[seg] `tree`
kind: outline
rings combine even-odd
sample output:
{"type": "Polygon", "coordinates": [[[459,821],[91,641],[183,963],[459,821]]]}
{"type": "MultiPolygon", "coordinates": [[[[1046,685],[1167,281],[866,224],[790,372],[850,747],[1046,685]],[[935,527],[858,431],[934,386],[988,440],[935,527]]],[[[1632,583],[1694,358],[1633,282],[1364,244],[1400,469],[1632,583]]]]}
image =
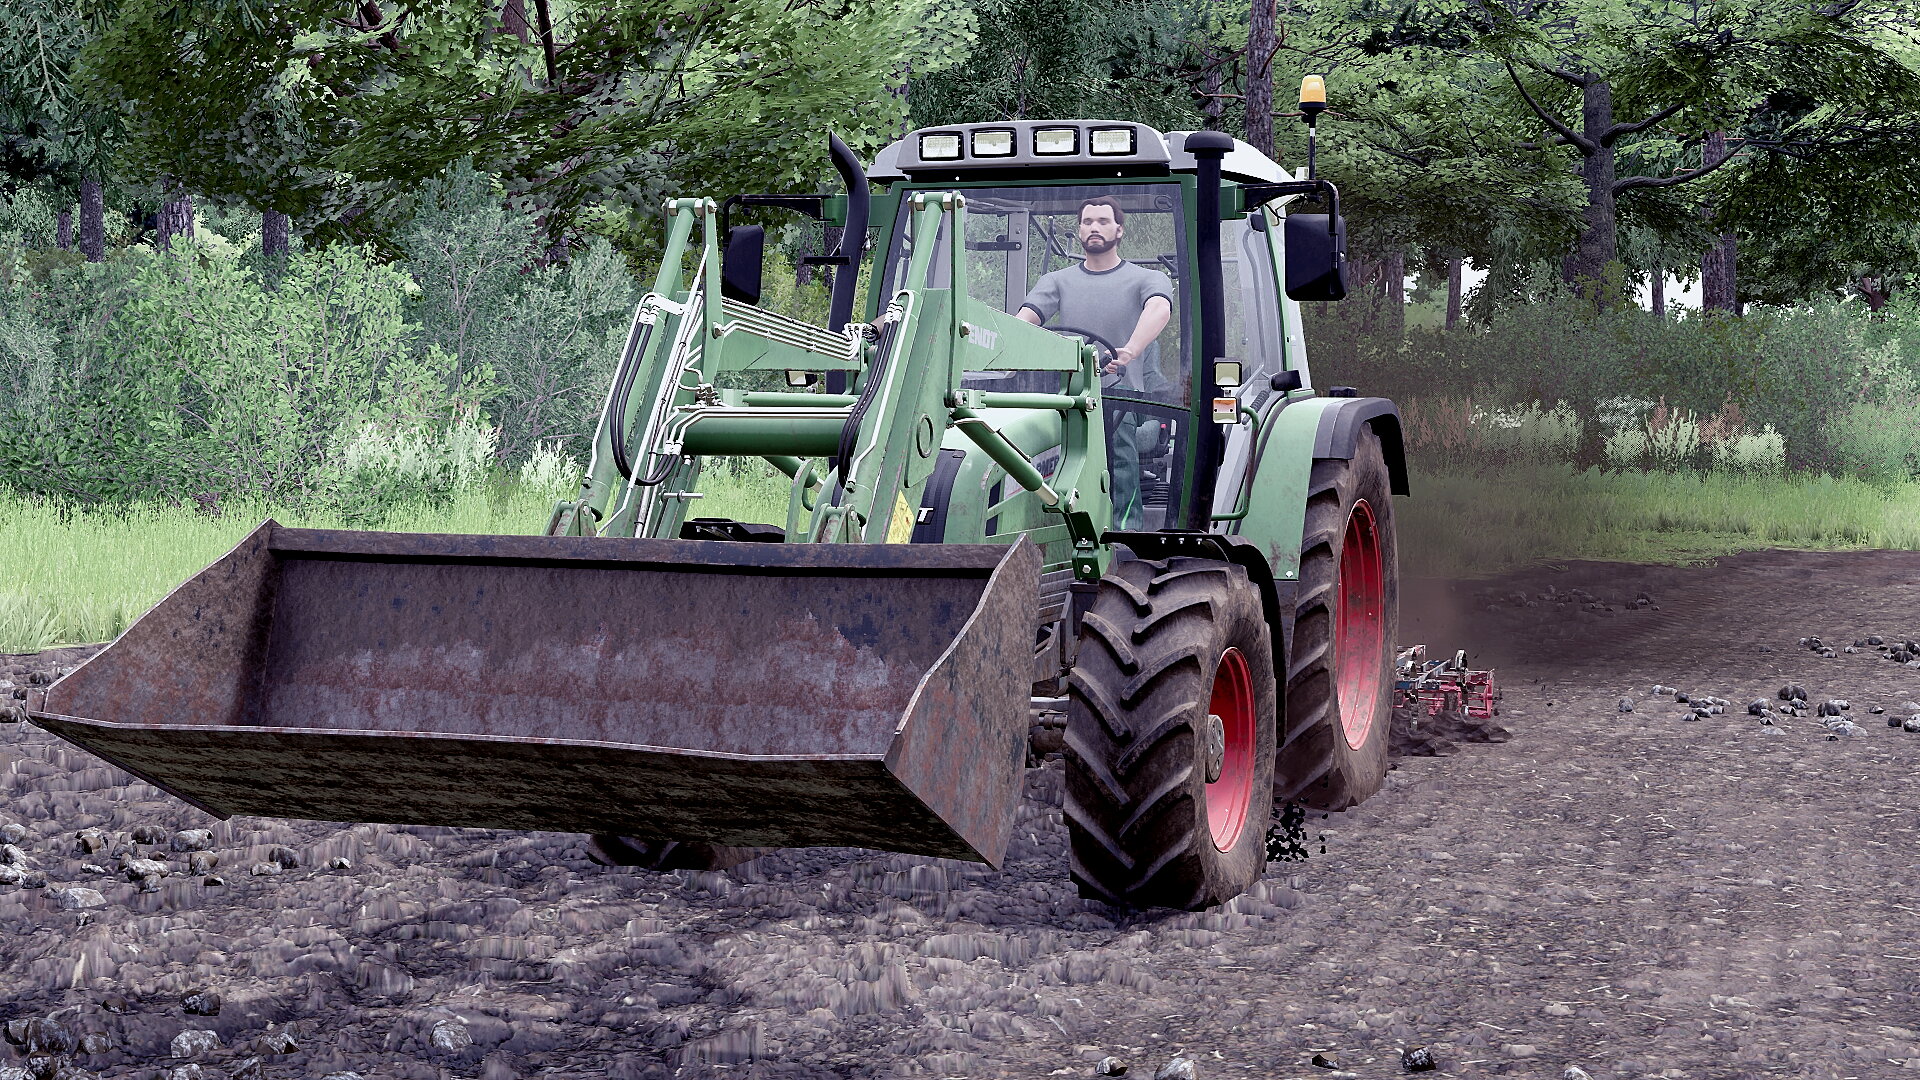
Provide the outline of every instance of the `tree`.
{"type": "Polygon", "coordinates": [[[197,193],[300,216],[320,234],[377,237],[389,232],[403,197],[460,159],[504,178],[513,205],[537,219],[551,242],[561,237],[592,207],[624,203],[650,224],[664,194],[811,187],[825,165],[824,133],[837,129],[852,145],[869,145],[897,130],[899,102],[883,91],[911,61],[918,70],[938,70],[966,35],[965,16],[926,0],[590,0],[557,10],[537,0],[535,26],[528,28],[524,6],[495,0],[438,0],[388,11],[366,0],[348,10],[322,0],[237,0],[188,8],[171,0],[129,0],[85,55],[90,84],[130,125],[128,166],[151,180],[171,175],[197,193]]]}
{"type": "Polygon", "coordinates": [[[102,177],[118,131],[112,117],[93,108],[74,84],[73,67],[78,54],[98,28],[99,19],[77,0],[11,0],[0,8],[0,168],[6,187],[26,183],[48,188],[70,198],[77,192],[81,208],[79,246],[90,261],[102,261],[105,249],[102,177]]]}

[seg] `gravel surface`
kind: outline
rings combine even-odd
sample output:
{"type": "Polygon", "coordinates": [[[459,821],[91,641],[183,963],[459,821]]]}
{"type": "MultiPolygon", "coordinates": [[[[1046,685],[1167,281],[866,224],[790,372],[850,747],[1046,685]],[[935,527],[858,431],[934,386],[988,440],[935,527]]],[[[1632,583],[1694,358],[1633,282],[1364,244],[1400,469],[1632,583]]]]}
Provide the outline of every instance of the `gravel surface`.
{"type": "MultiPolygon", "coordinates": [[[[592,864],[580,836],[237,818],[221,823],[30,725],[0,723],[0,1077],[226,1078],[1095,1076],[1391,1077],[1434,1061],[1434,1076],[1920,1078],[1920,910],[1915,772],[1920,734],[1886,722],[1920,713],[1920,673],[1876,648],[1920,633],[1920,554],[1772,552],[1726,558],[1709,570],[1575,564],[1479,583],[1406,582],[1402,641],[1497,666],[1505,697],[1498,727],[1452,727],[1396,761],[1383,792],[1353,811],[1307,820],[1308,859],[1274,863],[1254,891],[1212,911],[1122,913],[1077,899],[1067,873],[1058,763],[1028,772],[1028,795],[1005,870],[849,849],[782,850],[727,873],[657,873],[592,864]],[[1804,716],[1778,696],[1791,683],[1805,690],[1804,716]]],[[[0,661],[0,701],[84,655],[68,651],[0,661]]]]}

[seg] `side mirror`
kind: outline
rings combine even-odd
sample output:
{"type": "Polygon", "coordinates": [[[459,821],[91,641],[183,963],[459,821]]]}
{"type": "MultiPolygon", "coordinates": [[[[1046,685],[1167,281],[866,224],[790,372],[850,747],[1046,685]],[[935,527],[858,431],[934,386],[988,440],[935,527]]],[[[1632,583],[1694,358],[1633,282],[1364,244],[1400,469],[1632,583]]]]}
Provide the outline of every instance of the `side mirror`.
{"type": "Polygon", "coordinates": [[[750,305],[758,303],[762,290],[765,236],[763,227],[754,225],[732,227],[727,233],[722,258],[722,297],[750,305]]]}
{"type": "Polygon", "coordinates": [[[1289,214],[1284,220],[1284,229],[1287,297],[1299,301],[1337,301],[1346,297],[1345,266],[1345,226],[1343,217],[1323,214],[1289,214]]]}

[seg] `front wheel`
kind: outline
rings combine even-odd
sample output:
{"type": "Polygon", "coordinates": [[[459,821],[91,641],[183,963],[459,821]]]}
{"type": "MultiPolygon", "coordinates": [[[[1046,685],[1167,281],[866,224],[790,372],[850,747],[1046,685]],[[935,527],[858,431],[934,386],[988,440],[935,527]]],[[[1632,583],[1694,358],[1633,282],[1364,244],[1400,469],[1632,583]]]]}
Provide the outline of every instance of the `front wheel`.
{"type": "Polygon", "coordinates": [[[633,837],[610,834],[590,835],[587,851],[589,859],[601,865],[629,866],[656,871],[680,869],[710,871],[726,869],[739,865],[773,849],[633,837]]]}
{"type": "Polygon", "coordinates": [[[1292,644],[1287,677],[1285,737],[1276,761],[1276,799],[1321,811],[1342,811],[1377,793],[1386,775],[1397,631],[1397,552],[1389,476],[1382,445],[1371,429],[1364,429],[1352,460],[1320,459],[1313,463],[1303,537],[1292,644]]]}
{"type": "Polygon", "coordinates": [[[1264,870],[1272,797],[1277,695],[1271,639],[1258,594],[1238,566],[1204,559],[1174,558],[1161,561],[1124,559],[1115,563],[1084,618],[1078,656],[1069,684],[1064,812],[1070,835],[1072,875],[1082,896],[1125,908],[1160,906],[1198,910],[1229,900],[1252,886],[1264,870]]]}

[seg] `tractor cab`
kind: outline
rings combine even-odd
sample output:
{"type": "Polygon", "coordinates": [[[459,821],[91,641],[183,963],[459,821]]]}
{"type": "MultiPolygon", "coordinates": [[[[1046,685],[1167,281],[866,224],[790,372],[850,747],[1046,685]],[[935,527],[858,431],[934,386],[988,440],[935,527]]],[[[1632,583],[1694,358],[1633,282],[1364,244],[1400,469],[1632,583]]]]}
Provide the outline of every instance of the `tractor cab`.
{"type": "MultiPolygon", "coordinates": [[[[963,288],[971,298],[1014,316],[1031,303],[1035,317],[1050,305],[1033,299],[1052,275],[1077,279],[1087,256],[1078,236],[1079,215],[1091,200],[1108,200],[1121,229],[1116,251],[1123,263],[1153,275],[1131,274],[1135,298],[1145,282],[1161,282],[1171,301],[1171,317],[1134,362],[1101,378],[1108,460],[1115,473],[1114,528],[1152,531],[1185,527],[1196,518],[1202,446],[1220,397],[1255,411],[1283,385],[1309,386],[1297,305],[1277,287],[1286,269],[1280,207],[1286,199],[1244,204],[1242,189],[1292,181],[1275,162],[1238,140],[1220,158],[1221,210],[1218,251],[1224,347],[1213,354],[1239,366],[1226,384],[1203,361],[1198,162],[1184,149],[1187,133],[1164,134],[1143,125],[1101,121],[1019,121],[922,129],[881,150],[866,178],[887,190],[873,200],[875,221],[883,227],[885,288],[870,289],[871,318],[899,288],[963,288]],[[964,281],[949,281],[948,261],[934,260],[926,281],[905,280],[912,255],[911,194],[922,191],[957,191],[965,197],[964,281]]],[[[1061,393],[1064,379],[1054,372],[970,372],[962,385],[1006,392],[1061,393]]],[[[1041,325],[1094,344],[1104,358],[1126,342],[1050,315],[1041,325]]],[[[1125,276],[1104,272],[1066,283],[1086,294],[1099,293],[1104,278],[1125,276]]],[[[1224,464],[1248,459],[1247,449],[1220,445],[1213,456],[1224,464]]],[[[1131,332],[1138,305],[1116,295],[1112,302],[1130,314],[1120,322],[1131,332]]],[[[949,245],[944,228],[937,244],[949,245]]]]}

